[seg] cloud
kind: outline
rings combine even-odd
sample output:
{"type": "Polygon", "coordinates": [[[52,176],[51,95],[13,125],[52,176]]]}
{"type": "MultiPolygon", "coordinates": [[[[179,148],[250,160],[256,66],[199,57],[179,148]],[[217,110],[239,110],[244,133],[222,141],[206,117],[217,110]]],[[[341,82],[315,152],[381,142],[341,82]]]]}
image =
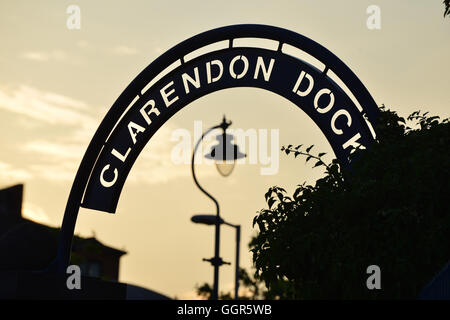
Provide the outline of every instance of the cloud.
{"type": "Polygon", "coordinates": [[[74,180],[76,173],[77,168],[79,163],[73,162],[65,162],[61,163],[53,162],[44,162],[46,163],[30,165],[30,169],[39,177],[43,179],[58,182],[70,182],[74,180]]]}
{"type": "Polygon", "coordinates": [[[56,61],[63,61],[67,60],[68,56],[64,51],[60,50],[55,50],[51,51],[29,51],[21,53],[20,56],[23,59],[39,62],[56,61]]]}
{"type": "MultiPolygon", "coordinates": [[[[16,148],[27,155],[23,158],[33,162],[28,163],[25,170],[21,170],[7,167],[8,175],[21,179],[28,179],[33,176],[59,182],[63,181],[68,182],[73,181],[77,169],[91,139],[101,121],[104,109],[101,114],[84,102],[70,97],[53,92],[49,92],[23,85],[17,88],[10,90],[0,88],[0,108],[19,115],[20,119],[30,118],[35,121],[27,121],[17,122],[18,126],[25,123],[21,128],[27,128],[31,135],[38,138],[30,138],[16,148]],[[52,139],[41,138],[42,124],[52,124],[45,129],[52,131],[52,139]],[[34,122],[38,125],[30,125],[34,122]]],[[[171,140],[172,134],[177,127],[171,122],[159,129],[148,145],[142,152],[130,175],[129,182],[149,184],[166,183],[177,178],[190,177],[191,173],[189,164],[175,164],[171,159],[172,148],[178,143],[171,140]]],[[[209,175],[211,170],[202,170],[198,173],[203,177],[209,175]]]]}
{"type": "Polygon", "coordinates": [[[52,141],[39,140],[35,140],[26,144],[22,149],[27,152],[36,152],[52,158],[53,159],[58,161],[65,160],[70,160],[79,159],[86,149],[83,145],[74,143],[70,144],[66,143],[60,143],[52,141]]]}
{"type": "Polygon", "coordinates": [[[48,55],[42,52],[27,52],[21,54],[21,57],[28,60],[39,61],[48,61],[48,55]]]}
{"type": "Polygon", "coordinates": [[[29,165],[29,170],[37,177],[47,180],[59,182],[68,182],[73,181],[78,167],[85,151],[87,147],[87,143],[81,143],[69,142],[70,137],[65,137],[62,142],[57,141],[35,140],[28,142],[20,149],[27,154],[32,154],[33,163],[29,165]]]}
{"type": "Polygon", "coordinates": [[[89,44],[88,42],[84,40],[81,40],[77,42],[76,45],[81,48],[86,48],[90,45],[89,44]]]}
{"type": "Polygon", "coordinates": [[[172,180],[184,177],[190,177],[191,173],[190,166],[186,164],[177,165],[171,161],[171,151],[175,144],[171,139],[172,133],[176,128],[173,124],[167,123],[159,129],[157,133],[152,138],[144,149],[143,149],[131,171],[128,180],[132,183],[157,184],[162,183],[166,183],[172,180]]]}
{"type": "Polygon", "coordinates": [[[8,163],[0,162],[0,180],[2,180],[2,182],[15,183],[19,181],[22,182],[31,179],[33,176],[28,170],[20,168],[16,168],[8,163]]]}
{"type": "Polygon", "coordinates": [[[73,180],[78,165],[96,128],[100,122],[95,115],[95,111],[84,102],[67,96],[22,85],[17,88],[11,89],[0,88],[0,109],[17,114],[20,121],[16,122],[17,127],[13,127],[12,130],[19,130],[25,128],[30,132],[32,137],[41,137],[42,125],[51,124],[45,130],[54,134],[52,139],[29,139],[20,145],[15,147],[28,155],[22,158],[33,162],[27,164],[27,170],[18,170],[3,164],[3,174],[21,180],[30,178],[31,175],[51,180],[64,181],[73,180]],[[35,121],[23,121],[28,118],[35,121]]]}
{"type": "Polygon", "coordinates": [[[43,92],[42,95],[43,99],[50,103],[52,103],[59,106],[73,108],[73,109],[84,110],[88,109],[86,103],[83,102],[78,100],[73,99],[69,97],[54,93],[50,92],[43,92]]]}
{"type": "MultiPolygon", "coordinates": [[[[67,137],[62,141],[33,140],[27,143],[22,147],[22,151],[34,154],[32,158],[37,162],[31,165],[30,169],[35,175],[46,179],[60,182],[64,181],[68,182],[73,181],[77,169],[89,142],[90,138],[76,142],[71,138],[67,137]]],[[[169,124],[160,129],[155,137],[151,140],[146,148],[142,151],[127,180],[130,183],[157,184],[162,183],[166,183],[174,179],[186,177],[190,178],[191,172],[189,164],[175,164],[171,161],[170,154],[171,150],[174,145],[168,138],[173,130],[172,126],[169,124]]],[[[210,175],[204,171],[200,175],[205,176],[210,175]]]]}
{"type": "Polygon", "coordinates": [[[139,51],[135,48],[127,46],[121,45],[113,48],[112,51],[113,53],[120,56],[124,56],[135,55],[139,53],[139,51]]]}
{"type": "Polygon", "coordinates": [[[52,124],[71,125],[79,125],[85,122],[91,122],[92,118],[84,112],[79,111],[88,109],[86,103],[66,96],[50,92],[41,91],[37,89],[23,85],[11,92],[7,92],[7,90],[0,88],[0,109],[2,109],[22,115],[44,122],[52,124]]]}
{"type": "Polygon", "coordinates": [[[50,223],[50,219],[49,217],[42,208],[36,205],[31,203],[25,202],[23,206],[22,213],[24,217],[35,222],[36,222],[48,225],[50,223]]]}

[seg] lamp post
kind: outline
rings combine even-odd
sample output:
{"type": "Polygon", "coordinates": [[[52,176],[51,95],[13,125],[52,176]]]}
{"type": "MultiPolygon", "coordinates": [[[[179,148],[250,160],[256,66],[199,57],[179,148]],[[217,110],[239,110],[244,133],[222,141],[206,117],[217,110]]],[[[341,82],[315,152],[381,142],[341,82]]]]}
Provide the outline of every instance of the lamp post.
{"type": "Polygon", "coordinates": [[[209,225],[214,225],[218,222],[220,224],[224,224],[236,228],[236,247],[235,268],[235,288],[234,292],[235,300],[238,300],[239,280],[239,267],[240,245],[240,225],[236,225],[229,223],[225,221],[221,218],[214,215],[196,215],[191,218],[191,222],[198,223],[209,225]]]}
{"type": "Polygon", "coordinates": [[[216,160],[216,166],[220,174],[227,177],[232,171],[236,160],[245,157],[245,154],[240,153],[236,145],[231,144],[232,136],[225,133],[227,129],[232,123],[231,121],[227,122],[225,116],[224,117],[222,123],[212,127],[205,131],[195,145],[192,156],[191,168],[194,181],[198,188],[208,197],[213,201],[216,207],[215,234],[215,242],[214,257],[206,260],[212,264],[214,268],[214,274],[212,298],[214,300],[218,299],[219,267],[225,263],[220,256],[220,209],[217,200],[200,185],[195,174],[195,157],[197,149],[207,134],[216,129],[222,129],[222,135],[217,137],[219,144],[214,147],[206,157],[212,159],[216,160]],[[233,151],[231,155],[230,149],[233,151]],[[220,162],[216,159],[221,159],[220,162]]]}

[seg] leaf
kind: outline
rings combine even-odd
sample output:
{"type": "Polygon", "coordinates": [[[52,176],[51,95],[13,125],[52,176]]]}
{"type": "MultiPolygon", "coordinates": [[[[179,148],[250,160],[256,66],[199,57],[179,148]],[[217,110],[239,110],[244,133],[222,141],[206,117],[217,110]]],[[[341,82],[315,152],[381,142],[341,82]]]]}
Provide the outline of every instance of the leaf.
{"type": "Polygon", "coordinates": [[[306,162],[308,162],[312,157],[313,156],[309,156],[306,158],[306,162]]]}
{"type": "Polygon", "coordinates": [[[312,145],[306,149],[306,152],[309,153],[310,151],[314,146],[315,145],[312,145]]]}
{"type": "Polygon", "coordinates": [[[294,193],[293,196],[295,200],[298,198],[303,189],[301,188],[297,188],[294,193]]]}
{"type": "Polygon", "coordinates": [[[319,153],[318,156],[321,157],[327,154],[325,153],[319,153]]]}
{"type": "Polygon", "coordinates": [[[269,197],[268,203],[270,209],[276,200],[272,197],[270,199],[269,197]]]}
{"type": "Polygon", "coordinates": [[[299,145],[294,149],[297,150],[303,145],[301,144],[299,145]]]}
{"type": "Polygon", "coordinates": [[[312,167],[314,168],[319,166],[323,164],[324,163],[320,160],[318,161],[317,161],[315,165],[312,167]]]}
{"type": "Polygon", "coordinates": [[[302,152],[296,151],[294,155],[296,159],[296,157],[302,152]]]}
{"type": "Polygon", "coordinates": [[[285,150],[286,155],[290,155],[289,154],[291,151],[288,149],[285,150]]]}
{"type": "Polygon", "coordinates": [[[428,121],[430,121],[430,122],[436,119],[439,119],[441,117],[437,116],[433,116],[429,118],[428,121]]]}
{"type": "Polygon", "coordinates": [[[282,201],[283,199],[283,194],[280,192],[278,192],[277,195],[279,200],[282,201]]]}

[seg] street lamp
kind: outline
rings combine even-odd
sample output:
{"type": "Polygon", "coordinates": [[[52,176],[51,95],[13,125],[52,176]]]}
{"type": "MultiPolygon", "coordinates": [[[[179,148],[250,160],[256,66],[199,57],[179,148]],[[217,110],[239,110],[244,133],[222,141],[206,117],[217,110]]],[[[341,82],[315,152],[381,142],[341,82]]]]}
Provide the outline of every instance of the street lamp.
{"type": "MultiPolygon", "coordinates": [[[[206,158],[215,160],[216,167],[218,171],[221,175],[225,177],[230,175],[234,168],[236,162],[235,160],[246,156],[240,152],[238,146],[231,143],[233,136],[229,134],[225,134],[225,129],[222,134],[215,137],[218,142],[218,144],[211,149],[210,153],[206,154],[205,157],[206,158]]],[[[225,117],[223,121],[225,122],[225,117]]]]}
{"type": "Polygon", "coordinates": [[[236,247],[235,268],[235,300],[239,299],[238,295],[239,285],[239,266],[240,244],[240,225],[236,225],[229,223],[225,221],[221,218],[214,215],[194,215],[190,220],[195,223],[199,223],[209,225],[214,225],[218,222],[220,224],[224,224],[236,228],[236,247]]]}
{"type": "Polygon", "coordinates": [[[217,200],[200,185],[195,174],[195,157],[197,149],[207,134],[216,129],[222,129],[222,135],[216,138],[220,137],[219,144],[214,147],[206,157],[216,160],[216,166],[220,174],[227,177],[233,171],[235,160],[245,157],[245,154],[239,152],[238,147],[232,144],[231,141],[226,133],[227,128],[231,125],[231,121],[227,122],[225,116],[224,117],[221,124],[212,127],[205,131],[195,145],[192,156],[191,164],[191,168],[194,181],[198,188],[215,203],[216,208],[215,233],[215,244],[214,257],[207,260],[214,266],[214,276],[212,297],[213,301],[218,299],[219,268],[224,263],[219,254],[220,246],[220,209],[217,200]],[[233,164],[230,170],[229,164],[233,164]]]}

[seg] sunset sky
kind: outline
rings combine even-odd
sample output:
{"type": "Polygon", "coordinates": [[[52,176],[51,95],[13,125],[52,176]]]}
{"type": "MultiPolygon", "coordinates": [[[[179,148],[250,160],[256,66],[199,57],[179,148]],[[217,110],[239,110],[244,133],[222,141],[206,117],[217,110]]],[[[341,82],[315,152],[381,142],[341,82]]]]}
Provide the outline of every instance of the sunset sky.
{"type": "MultiPolygon", "coordinates": [[[[378,104],[385,104],[403,116],[420,109],[445,118],[449,116],[450,18],[443,19],[444,7],[441,0],[376,0],[314,1],[309,0],[273,1],[55,1],[0,1],[0,187],[25,183],[24,216],[52,226],[60,226],[69,191],[79,164],[89,142],[108,109],[136,75],[161,54],[178,43],[198,33],[222,26],[245,23],[266,24],[285,28],[307,36],[329,49],[348,65],[366,86],[378,104]],[[81,29],[72,31],[67,28],[67,6],[77,4],[81,11],[81,29]],[[369,5],[378,5],[381,10],[381,30],[369,30],[366,25],[369,5]]],[[[279,144],[314,144],[316,152],[327,152],[326,160],[331,161],[333,153],[323,134],[307,116],[289,101],[269,92],[250,88],[237,88],[214,93],[195,101],[172,117],[149,142],[132,169],[121,195],[116,215],[81,208],[75,232],[82,236],[95,236],[104,244],[128,251],[121,261],[120,281],[140,285],[173,297],[195,298],[194,285],[212,281],[212,266],[201,259],[213,257],[213,228],[192,223],[189,218],[195,213],[214,213],[214,205],[194,185],[189,164],[174,164],[170,157],[177,143],[172,134],[178,129],[193,131],[194,121],[201,120],[205,129],[221,122],[223,114],[233,121],[233,128],[279,130],[279,144]]],[[[312,183],[323,174],[322,169],[313,169],[303,161],[280,153],[278,174],[260,175],[261,164],[239,164],[229,178],[222,178],[210,162],[197,165],[198,181],[219,200],[223,219],[242,226],[241,266],[251,268],[251,257],[247,244],[256,230],[252,228],[252,220],[257,211],[265,207],[264,194],[273,185],[282,186],[291,194],[297,185],[306,181],[312,183]]],[[[234,263],[235,238],[234,229],[224,226],[221,238],[221,257],[234,263]]],[[[232,290],[234,283],[234,266],[222,266],[221,271],[220,290],[232,290]]]]}

